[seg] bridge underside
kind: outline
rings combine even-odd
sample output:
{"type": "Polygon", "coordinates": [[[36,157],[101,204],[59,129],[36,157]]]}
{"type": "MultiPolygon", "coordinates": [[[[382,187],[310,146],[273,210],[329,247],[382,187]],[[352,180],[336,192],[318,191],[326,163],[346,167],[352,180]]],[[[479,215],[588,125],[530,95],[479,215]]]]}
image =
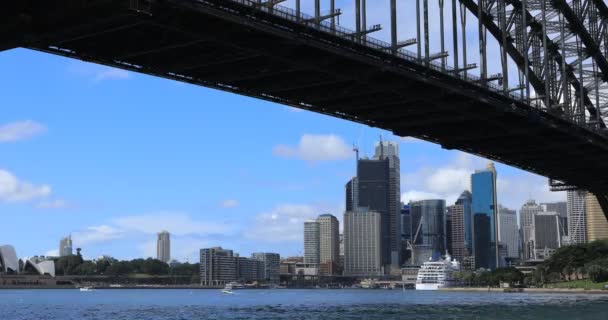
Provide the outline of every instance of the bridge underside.
{"type": "MultiPolygon", "coordinates": [[[[250,96],[338,117],[389,130],[400,136],[411,136],[438,143],[448,149],[459,149],[590,190],[598,195],[608,195],[608,139],[574,124],[463,80],[445,74],[331,34],[228,1],[213,0],[201,1],[168,0],[154,6],[149,14],[130,10],[130,0],[14,1],[0,4],[0,50],[23,47],[250,96]]],[[[608,200],[603,207],[608,213],[608,200]]]]}

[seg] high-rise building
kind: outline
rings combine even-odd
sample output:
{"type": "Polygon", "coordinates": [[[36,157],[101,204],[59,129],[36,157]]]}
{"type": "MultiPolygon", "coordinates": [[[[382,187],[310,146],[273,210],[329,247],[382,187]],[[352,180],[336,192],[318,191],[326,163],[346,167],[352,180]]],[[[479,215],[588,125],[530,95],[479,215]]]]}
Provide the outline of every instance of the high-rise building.
{"type": "Polygon", "coordinates": [[[171,260],[170,253],[170,233],[166,231],[161,231],[161,232],[157,234],[157,260],[163,261],[163,262],[167,263],[171,260]]]}
{"type": "Polygon", "coordinates": [[[452,226],[452,211],[447,206],[445,214],[445,222],[444,231],[446,242],[445,251],[451,255],[452,255],[452,245],[453,247],[452,238],[452,232],[451,234],[452,226]]]}
{"type": "Polygon", "coordinates": [[[587,221],[587,234],[589,242],[599,240],[604,240],[608,239],[608,221],[595,195],[589,192],[586,197],[587,221]]]}
{"type": "Polygon", "coordinates": [[[200,277],[201,285],[210,286],[221,286],[238,279],[237,259],[232,250],[227,250],[220,247],[213,247],[215,248],[200,249],[200,277]]]}
{"type": "Polygon", "coordinates": [[[561,236],[559,224],[559,217],[557,213],[553,212],[542,212],[535,215],[534,220],[534,260],[543,260],[549,258],[553,252],[561,246],[561,236]]]}
{"type": "Polygon", "coordinates": [[[478,213],[474,215],[473,223],[474,227],[475,248],[474,253],[475,269],[483,268],[488,269],[492,262],[493,258],[493,254],[491,244],[491,221],[489,215],[482,213],[478,213]]]}
{"type": "Polygon", "coordinates": [[[382,224],[388,224],[389,235],[388,236],[388,242],[389,250],[385,250],[385,255],[389,255],[384,258],[386,265],[389,261],[391,265],[391,273],[400,274],[401,252],[402,239],[401,238],[401,209],[400,170],[399,145],[396,142],[384,141],[376,142],[375,149],[374,159],[379,160],[387,159],[389,162],[389,196],[388,219],[388,223],[384,222],[382,224]]]}
{"type": "Polygon", "coordinates": [[[412,241],[413,252],[412,253],[414,264],[420,264],[424,262],[434,255],[442,255],[446,253],[445,217],[446,211],[445,200],[422,200],[410,202],[410,207],[412,226],[412,232],[414,235],[412,241]]]}
{"type": "Polygon", "coordinates": [[[346,197],[345,195],[346,203],[346,211],[352,211],[358,208],[358,201],[359,197],[358,188],[358,179],[357,177],[353,177],[346,185],[345,187],[346,191],[346,197]]]}
{"type": "Polygon", "coordinates": [[[567,202],[569,238],[569,244],[582,244],[587,243],[587,223],[586,200],[587,191],[581,190],[572,190],[567,192],[567,202]]]}
{"type": "Polygon", "coordinates": [[[401,219],[402,235],[402,239],[410,241],[412,236],[411,227],[411,219],[410,206],[408,205],[403,205],[402,209],[401,210],[401,219]]]}
{"type": "Polygon", "coordinates": [[[68,236],[60,240],[59,250],[59,254],[61,257],[66,256],[72,255],[73,253],[72,248],[72,242],[71,235],[68,236]]]}
{"type": "Polygon", "coordinates": [[[449,229],[446,225],[446,231],[451,234],[451,248],[449,245],[448,248],[453,258],[460,262],[460,263],[464,262],[464,257],[469,255],[467,248],[465,238],[465,210],[464,205],[458,204],[447,207],[448,212],[451,217],[451,224],[449,229]]]}
{"type": "Polygon", "coordinates": [[[464,190],[457,200],[455,204],[463,206],[464,214],[464,231],[465,247],[467,250],[466,255],[472,256],[473,252],[473,243],[474,239],[473,234],[472,198],[472,194],[468,190],[464,190]]]}
{"type": "Polygon", "coordinates": [[[476,262],[477,266],[481,268],[494,269],[498,266],[499,259],[497,241],[500,230],[496,210],[498,209],[497,202],[496,182],[497,174],[493,163],[489,163],[485,170],[476,171],[471,177],[472,203],[472,213],[475,218],[473,226],[474,234],[485,234],[485,231],[476,230],[481,227],[475,224],[477,214],[482,214],[487,216],[489,220],[490,235],[489,242],[482,242],[477,238],[474,239],[474,251],[478,251],[478,247],[484,253],[490,254],[488,257],[481,257],[479,252],[475,252],[476,262]]]}
{"type": "Polygon", "coordinates": [[[503,245],[506,253],[505,257],[510,258],[519,258],[520,255],[519,250],[520,247],[519,242],[519,228],[518,228],[516,211],[505,208],[506,207],[499,206],[499,223],[500,227],[499,240],[499,244],[503,245]]]}
{"type": "Polygon", "coordinates": [[[304,264],[314,264],[318,265],[320,262],[320,224],[316,221],[313,220],[304,222],[304,264]]]}
{"type": "Polygon", "coordinates": [[[552,203],[542,203],[540,204],[544,212],[555,212],[558,214],[560,221],[560,232],[567,237],[568,233],[568,219],[567,202],[554,202],[552,203]]]}
{"type": "Polygon", "coordinates": [[[252,259],[262,262],[261,267],[258,278],[271,283],[279,283],[280,279],[280,255],[277,253],[252,253],[252,259]]]}
{"type": "Polygon", "coordinates": [[[344,215],[344,275],[355,276],[379,276],[384,274],[381,256],[381,214],[366,208],[360,208],[355,211],[346,211],[344,215]]]}
{"type": "Polygon", "coordinates": [[[280,265],[280,258],[278,254],[270,253],[257,253],[253,254],[252,258],[240,257],[231,250],[218,247],[200,249],[200,284],[204,286],[222,286],[230,282],[237,281],[249,282],[258,281],[266,281],[274,283],[278,283],[279,279],[280,265]]]}
{"type": "Polygon", "coordinates": [[[323,214],[318,217],[316,221],[319,223],[320,233],[320,272],[323,274],[339,274],[339,223],[337,218],[330,214],[323,214]]]}
{"type": "Polygon", "coordinates": [[[521,207],[520,212],[521,237],[522,239],[522,258],[525,260],[533,259],[534,255],[534,218],[538,213],[543,212],[543,207],[539,205],[533,200],[529,200],[521,207]]]}

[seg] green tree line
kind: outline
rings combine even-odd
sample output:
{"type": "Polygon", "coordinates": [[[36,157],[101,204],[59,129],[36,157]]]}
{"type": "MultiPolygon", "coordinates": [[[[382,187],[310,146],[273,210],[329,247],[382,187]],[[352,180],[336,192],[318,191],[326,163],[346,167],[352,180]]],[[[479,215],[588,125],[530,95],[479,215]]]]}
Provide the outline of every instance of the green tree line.
{"type": "Polygon", "coordinates": [[[96,275],[119,276],[134,274],[141,274],[161,276],[168,275],[186,277],[194,277],[199,275],[199,264],[181,263],[177,263],[170,265],[159,260],[150,258],[146,259],[137,259],[126,261],[121,261],[110,257],[106,257],[95,260],[84,260],[81,255],[72,255],[58,258],[55,262],[56,275],[84,275],[89,276],[96,275]]]}

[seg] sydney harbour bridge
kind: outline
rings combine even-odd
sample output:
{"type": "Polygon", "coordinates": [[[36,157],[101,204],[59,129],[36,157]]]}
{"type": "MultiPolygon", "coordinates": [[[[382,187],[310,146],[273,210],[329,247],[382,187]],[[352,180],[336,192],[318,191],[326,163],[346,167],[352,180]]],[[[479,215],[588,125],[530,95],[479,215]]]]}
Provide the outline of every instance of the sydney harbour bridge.
{"type": "Polygon", "coordinates": [[[399,136],[410,136],[437,143],[447,149],[458,149],[549,177],[553,190],[584,189],[594,193],[608,215],[608,7],[603,0],[390,0],[384,25],[368,22],[366,0],[353,0],[355,27],[348,29],[338,24],[343,12],[332,0],[292,0],[288,8],[282,0],[5,0],[0,3],[0,51],[21,47],[245,95],[333,116],[388,130],[399,136]],[[398,27],[405,12],[415,17],[406,21],[412,34],[401,34],[398,27]],[[391,39],[383,42],[373,36],[382,29],[388,30],[391,39]],[[429,18],[429,3],[439,8],[429,18]],[[439,14],[439,26],[430,22],[439,14]]]}

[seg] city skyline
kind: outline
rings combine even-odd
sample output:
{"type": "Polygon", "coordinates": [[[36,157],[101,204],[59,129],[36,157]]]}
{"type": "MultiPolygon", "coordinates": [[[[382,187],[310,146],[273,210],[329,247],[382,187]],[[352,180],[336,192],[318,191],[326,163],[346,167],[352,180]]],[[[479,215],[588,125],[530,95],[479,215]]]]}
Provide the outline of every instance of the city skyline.
{"type": "MultiPolygon", "coordinates": [[[[329,212],[342,220],[344,183],[351,177],[355,167],[354,142],[361,150],[361,156],[373,156],[373,144],[381,134],[389,141],[399,142],[401,163],[401,201],[441,198],[451,205],[469,183],[469,173],[484,166],[487,160],[410,138],[397,138],[384,131],[337,119],[229,94],[23,50],[2,52],[0,84],[11,89],[2,99],[8,110],[0,118],[0,144],[4,157],[0,165],[0,207],[16,225],[27,225],[33,218],[40,222],[26,234],[12,230],[6,235],[24,256],[56,253],[58,238],[71,233],[75,247],[81,247],[86,258],[110,254],[123,259],[156,256],[154,233],[165,228],[172,231],[175,259],[196,261],[198,248],[222,244],[248,254],[262,249],[280,253],[285,256],[296,255],[301,251],[301,221],[329,212]],[[31,84],[43,89],[36,95],[30,95],[31,84]],[[276,240],[263,239],[268,232],[275,234],[276,240]],[[248,140],[252,128],[257,134],[253,141],[248,140]],[[222,105],[222,111],[211,108],[212,104],[222,105]],[[133,96],[133,91],[147,94],[133,96]]],[[[540,202],[565,201],[565,193],[549,193],[545,178],[499,164],[498,202],[516,210],[531,196],[540,202]]]]}

